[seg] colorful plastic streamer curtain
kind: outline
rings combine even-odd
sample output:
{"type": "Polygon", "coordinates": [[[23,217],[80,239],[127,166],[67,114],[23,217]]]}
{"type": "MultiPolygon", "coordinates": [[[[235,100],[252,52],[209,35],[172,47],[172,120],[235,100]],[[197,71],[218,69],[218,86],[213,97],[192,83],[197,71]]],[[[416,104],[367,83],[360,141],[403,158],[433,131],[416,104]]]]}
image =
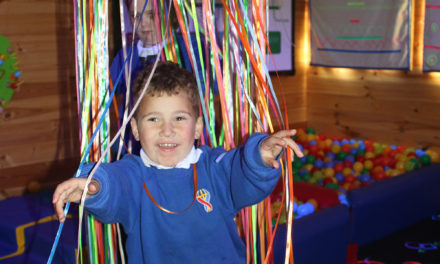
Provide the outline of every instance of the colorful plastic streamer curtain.
{"type": "MultiPolygon", "coordinates": [[[[267,57],[266,50],[270,53],[267,30],[267,20],[268,0],[199,0],[195,1],[177,0],[162,1],[156,0],[148,0],[153,2],[154,19],[159,41],[163,45],[158,59],[176,62],[194,73],[197,81],[200,95],[200,106],[203,113],[205,132],[200,143],[213,147],[222,146],[228,150],[246,142],[247,138],[254,132],[264,132],[271,133],[278,129],[288,129],[288,121],[285,106],[283,112],[278,102],[266,64],[267,57]]],[[[84,162],[108,161],[107,157],[100,156],[106,153],[109,142],[109,120],[107,112],[115,91],[110,88],[108,69],[108,2],[103,0],[74,1],[75,11],[76,55],[76,66],[82,161],[78,170],[78,175],[84,162]]],[[[273,263],[273,241],[282,210],[286,210],[288,234],[292,233],[293,208],[292,151],[284,151],[282,162],[283,174],[283,204],[278,211],[275,224],[272,223],[271,201],[270,197],[259,204],[242,210],[236,218],[240,233],[246,242],[247,263],[273,263]]],[[[89,216],[87,221],[89,240],[88,238],[89,263],[117,263],[118,259],[125,259],[116,255],[116,227],[99,224],[93,217],[89,216]]],[[[292,235],[287,235],[285,263],[293,263],[292,235]]],[[[124,24],[122,26],[123,47],[126,51],[124,24]]],[[[124,18],[124,8],[120,8],[121,18],[124,18]]],[[[130,52],[126,53],[126,63],[130,58],[130,52]]],[[[119,116],[129,116],[129,113],[118,113],[119,116]]],[[[122,71],[117,80],[112,80],[116,85],[119,81],[122,71]]]]}
{"type": "MultiPolygon", "coordinates": [[[[97,162],[109,143],[109,129],[110,125],[109,114],[104,112],[105,104],[109,99],[108,89],[109,85],[108,26],[108,1],[102,0],[93,1],[74,1],[75,15],[76,51],[76,67],[78,102],[78,110],[80,125],[81,156],[86,157],[85,162],[97,162]],[[92,141],[91,137],[94,131],[97,131],[97,135],[92,141]],[[91,141],[92,147],[87,154],[87,147],[91,141]],[[99,128],[98,122],[101,117],[104,120],[99,128]]],[[[116,227],[111,225],[103,225],[92,216],[86,213],[87,217],[89,263],[115,263],[116,259],[115,250],[115,234],[116,227]]],[[[110,161],[108,156],[103,159],[104,163],[110,161]]]]}

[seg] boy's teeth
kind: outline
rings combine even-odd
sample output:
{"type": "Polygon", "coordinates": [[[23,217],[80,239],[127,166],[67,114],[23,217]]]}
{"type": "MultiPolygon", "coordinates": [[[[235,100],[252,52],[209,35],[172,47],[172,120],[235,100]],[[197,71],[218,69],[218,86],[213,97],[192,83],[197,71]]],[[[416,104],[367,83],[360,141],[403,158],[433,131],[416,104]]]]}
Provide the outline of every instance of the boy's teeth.
{"type": "Polygon", "coordinates": [[[174,147],[177,145],[175,144],[160,144],[161,147],[174,147]]]}

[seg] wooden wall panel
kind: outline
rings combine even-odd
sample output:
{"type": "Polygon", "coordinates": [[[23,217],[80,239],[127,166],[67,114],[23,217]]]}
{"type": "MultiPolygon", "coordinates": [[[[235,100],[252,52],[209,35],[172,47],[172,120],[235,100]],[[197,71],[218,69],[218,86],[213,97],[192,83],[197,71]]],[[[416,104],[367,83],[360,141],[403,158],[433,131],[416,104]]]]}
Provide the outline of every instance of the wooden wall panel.
{"type": "Polygon", "coordinates": [[[19,70],[22,74],[22,83],[0,117],[0,199],[10,194],[8,190],[22,191],[25,185],[34,180],[38,181],[44,186],[49,186],[64,178],[71,177],[78,163],[79,146],[77,137],[78,125],[76,110],[76,103],[73,29],[72,2],[65,0],[60,1],[44,0],[15,0],[13,1],[0,1],[0,33],[10,40],[17,56],[19,70]]]}
{"type": "Polygon", "coordinates": [[[272,78],[281,108],[284,109],[283,104],[283,96],[286,102],[286,106],[289,120],[290,127],[304,127],[307,121],[306,114],[307,101],[306,98],[306,88],[308,67],[305,67],[308,59],[307,55],[303,52],[306,47],[307,42],[305,38],[307,30],[305,27],[304,21],[308,16],[307,7],[305,1],[294,1],[294,17],[294,40],[295,44],[294,51],[295,75],[291,76],[280,76],[280,82],[275,75],[272,78]]]}

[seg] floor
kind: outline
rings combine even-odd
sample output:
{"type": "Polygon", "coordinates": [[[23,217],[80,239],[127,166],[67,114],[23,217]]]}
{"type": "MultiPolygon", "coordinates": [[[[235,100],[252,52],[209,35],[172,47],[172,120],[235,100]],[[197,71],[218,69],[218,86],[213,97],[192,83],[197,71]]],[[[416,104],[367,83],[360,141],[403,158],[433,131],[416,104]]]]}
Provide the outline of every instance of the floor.
{"type": "Polygon", "coordinates": [[[440,264],[440,213],[413,225],[399,231],[387,237],[364,246],[360,247],[358,253],[358,259],[363,263],[379,264],[383,263],[388,264],[400,263],[411,264],[440,264]]]}

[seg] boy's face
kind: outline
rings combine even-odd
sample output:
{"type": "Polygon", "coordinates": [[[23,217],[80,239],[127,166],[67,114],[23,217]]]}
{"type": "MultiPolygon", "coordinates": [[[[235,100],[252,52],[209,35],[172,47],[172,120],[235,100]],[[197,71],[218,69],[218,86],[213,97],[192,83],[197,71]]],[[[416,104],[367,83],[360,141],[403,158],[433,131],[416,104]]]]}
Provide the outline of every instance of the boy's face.
{"type": "Polygon", "coordinates": [[[136,33],[139,38],[143,43],[144,47],[148,47],[156,45],[158,41],[157,40],[156,32],[154,23],[153,0],[148,0],[142,19],[139,19],[146,0],[132,0],[129,9],[132,25],[136,20],[136,24],[141,23],[137,29],[136,33]],[[136,18],[135,15],[135,1],[137,1],[136,11],[136,18]]]}
{"type": "Polygon", "coordinates": [[[179,91],[179,94],[170,96],[166,94],[158,96],[145,95],[139,107],[136,118],[131,118],[131,124],[134,137],[140,142],[143,149],[151,160],[163,166],[174,167],[188,155],[194,145],[194,140],[199,138],[201,134],[203,125],[201,117],[196,117],[193,108],[192,103],[186,92],[179,91]]]}

